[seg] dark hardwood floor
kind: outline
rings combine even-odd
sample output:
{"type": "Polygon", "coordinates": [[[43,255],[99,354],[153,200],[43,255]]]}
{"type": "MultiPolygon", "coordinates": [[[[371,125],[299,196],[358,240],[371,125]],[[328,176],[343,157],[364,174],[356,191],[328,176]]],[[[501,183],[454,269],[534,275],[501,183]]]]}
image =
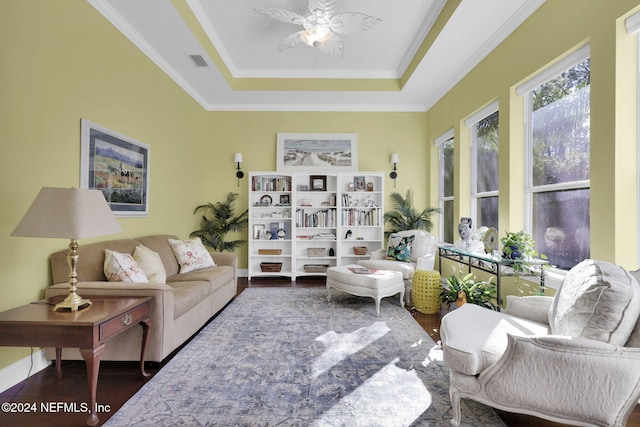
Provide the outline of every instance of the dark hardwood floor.
{"type": "MultiPolygon", "coordinates": [[[[87,414],[82,411],[84,405],[87,400],[87,381],[85,364],[81,361],[63,361],[63,378],[56,378],[54,366],[48,367],[0,394],[0,403],[11,402],[24,405],[22,413],[8,413],[0,410],[0,427],[38,426],[43,427],[70,427],[86,425],[87,414]],[[48,405],[48,412],[42,410],[41,403],[48,405]],[[35,407],[35,411],[25,412],[35,407]]],[[[136,362],[102,362],[99,376],[97,401],[103,411],[99,415],[101,425],[146,383],[140,376],[136,362]]],[[[246,279],[240,278],[238,294],[248,287],[297,287],[324,286],[324,279],[300,279],[295,282],[272,278],[252,280],[250,285],[246,279]]],[[[527,427],[549,427],[562,425],[529,416],[500,412],[499,414],[508,426],[527,427]]],[[[440,314],[428,315],[414,312],[413,316],[435,342],[439,341],[440,314]]],[[[640,408],[636,407],[628,422],[626,427],[640,427],[640,408]]],[[[157,363],[147,363],[147,371],[154,375],[162,368],[157,363]]]]}

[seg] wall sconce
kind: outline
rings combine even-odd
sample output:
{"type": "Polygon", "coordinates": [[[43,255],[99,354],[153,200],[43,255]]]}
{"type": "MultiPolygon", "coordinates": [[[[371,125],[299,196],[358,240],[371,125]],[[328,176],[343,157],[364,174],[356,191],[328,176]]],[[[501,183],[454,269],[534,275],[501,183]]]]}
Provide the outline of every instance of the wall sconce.
{"type": "Polygon", "coordinates": [[[236,176],[238,180],[238,188],[240,185],[240,179],[244,177],[244,173],[241,169],[240,163],[243,161],[241,153],[235,153],[234,160],[234,161],[237,165],[237,169],[236,176]]]}
{"type": "Polygon", "coordinates": [[[394,182],[394,189],[396,186],[396,179],[398,175],[397,172],[397,163],[399,163],[399,157],[397,153],[393,153],[391,156],[391,162],[393,165],[393,169],[389,176],[394,182]]]}

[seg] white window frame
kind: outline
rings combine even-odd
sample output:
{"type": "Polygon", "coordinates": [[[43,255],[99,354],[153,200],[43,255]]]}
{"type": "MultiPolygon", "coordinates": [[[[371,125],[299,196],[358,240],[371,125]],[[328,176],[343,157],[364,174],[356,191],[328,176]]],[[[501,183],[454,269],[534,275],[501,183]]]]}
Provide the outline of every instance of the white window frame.
{"type": "MultiPolygon", "coordinates": [[[[453,202],[455,198],[455,190],[453,196],[444,196],[444,153],[443,146],[445,142],[454,139],[454,130],[451,129],[438,137],[434,141],[434,145],[438,150],[438,174],[439,172],[438,182],[439,190],[438,188],[439,207],[442,213],[439,217],[439,240],[444,242],[444,226],[445,222],[444,213],[445,212],[444,207],[445,202],[449,201],[453,202]]],[[[446,242],[450,244],[454,242],[446,242]]]]}
{"type": "MultiPolygon", "coordinates": [[[[638,51],[638,63],[636,64],[637,82],[637,94],[636,98],[637,106],[636,128],[638,153],[637,154],[637,164],[640,165],[640,36],[637,35],[640,33],[640,11],[630,17],[625,21],[628,36],[636,36],[636,43],[638,51]]],[[[637,261],[640,265],[640,234],[636,239],[638,243],[637,249],[638,257],[637,261]]],[[[640,168],[637,168],[637,188],[640,188],[640,168]]],[[[638,201],[637,212],[640,212],[640,197],[638,197],[638,201]]],[[[640,225],[639,223],[638,232],[640,233],[640,225]]],[[[637,219],[640,222],[640,214],[637,219]]]]}
{"type": "MultiPolygon", "coordinates": [[[[532,126],[529,113],[532,109],[530,92],[542,84],[557,77],[564,72],[590,57],[590,45],[586,44],[516,88],[516,93],[520,96],[524,96],[525,146],[525,151],[523,169],[525,174],[524,187],[524,222],[526,231],[532,234],[533,224],[532,212],[533,206],[533,197],[534,193],[562,190],[590,189],[590,180],[577,181],[566,183],[538,186],[533,187],[532,176],[532,126]]],[[[544,284],[557,289],[568,271],[554,268],[546,269],[546,273],[549,280],[544,284]]]]}
{"type": "MultiPolygon", "coordinates": [[[[471,163],[471,177],[470,175],[471,184],[470,188],[471,194],[471,204],[470,208],[471,216],[473,220],[473,224],[480,226],[477,210],[477,204],[479,199],[491,197],[499,197],[499,190],[478,193],[477,188],[477,182],[476,178],[478,169],[477,166],[477,142],[475,132],[470,131],[471,163]]],[[[499,101],[496,100],[472,115],[464,121],[466,127],[470,129],[480,121],[493,114],[499,111],[499,101]]]]}

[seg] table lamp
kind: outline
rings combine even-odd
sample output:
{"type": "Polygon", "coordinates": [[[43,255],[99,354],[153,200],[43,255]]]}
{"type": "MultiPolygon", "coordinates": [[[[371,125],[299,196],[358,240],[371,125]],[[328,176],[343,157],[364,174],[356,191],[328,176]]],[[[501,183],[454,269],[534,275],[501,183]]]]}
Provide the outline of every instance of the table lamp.
{"type": "Polygon", "coordinates": [[[121,228],[114,216],[101,191],[88,189],[43,187],[19,223],[11,234],[12,236],[62,238],[70,239],[68,261],[70,269],[69,280],[69,295],[60,303],[54,307],[54,311],[63,310],[77,311],[91,306],[91,300],[81,298],[77,293],[77,273],[76,268],[79,257],[77,239],[94,237],[121,232],[121,228]]]}

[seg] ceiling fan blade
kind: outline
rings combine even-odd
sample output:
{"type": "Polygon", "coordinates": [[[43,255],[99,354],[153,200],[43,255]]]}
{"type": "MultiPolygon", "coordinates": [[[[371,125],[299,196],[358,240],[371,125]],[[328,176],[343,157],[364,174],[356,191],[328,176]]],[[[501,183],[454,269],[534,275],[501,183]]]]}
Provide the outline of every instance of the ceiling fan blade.
{"type": "Polygon", "coordinates": [[[343,42],[341,38],[338,34],[332,33],[330,39],[319,47],[318,48],[325,54],[335,57],[342,58],[344,49],[343,42]]]}
{"type": "Polygon", "coordinates": [[[324,11],[325,16],[329,15],[333,15],[337,7],[337,0],[309,0],[309,11],[314,15],[316,10],[320,10],[324,11]]]}
{"type": "Polygon", "coordinates": [[[330,22],[330,27],[332,31],[340,34],[344,34],[362,31],[366,31],[372,28],[380,22],[382,22],[382,20],[366,14],[358,12],[348,12],[333,16],[330,22]]]}
{"type": "Polygon", "coordinates": [[[266,16],[276,20],[292,24],[303,25],[305,21],[304,17],[294,12],[287,10],[275,8],[258,8],[254,11],[264,14],[266,16]]]}
{"type": "Polygon", "coordinates": [[[302,40],[301,36],[304,31],[299,31],[288,36],[283,39],[279,42],[277,47],[277,51],[280,52],[284,50],[289,49],[299,44],[302,40]]]}

